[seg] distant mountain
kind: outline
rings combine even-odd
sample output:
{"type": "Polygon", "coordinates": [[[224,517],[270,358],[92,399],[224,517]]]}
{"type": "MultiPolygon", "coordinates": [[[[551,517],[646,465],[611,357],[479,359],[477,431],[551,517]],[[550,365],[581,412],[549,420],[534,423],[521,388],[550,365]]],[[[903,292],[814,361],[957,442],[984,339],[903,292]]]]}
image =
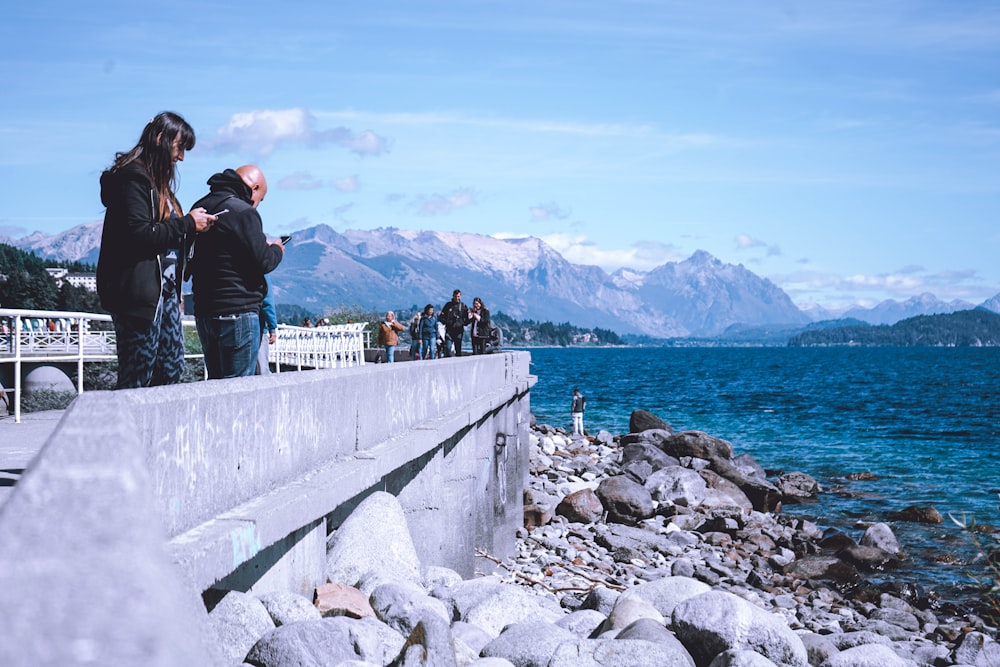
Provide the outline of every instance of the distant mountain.
{"type": "Polygon", "coordinates": [[[983,302],[979,307],[989,310],[993,312],[1000,313],[1000,292],[998,294],[983,302]]]}
{"type": "Polygon", "coordinates": [[[56,235],[46,235],[40,232],[36,232],[13,243],[18,248],[31,252],[44,259],[78,261],[96,265],[99,253],[103,221],[98,221],[91,223],[79,225],[56,235]]]}
{"type": "Polygon", "coordinates": [[[981,307],[947,314],[923,315],[902,320],[892,325],[860,325],[810,330],[793,336],[789,342],[789,346],[797,347],[816,346],[906,346],[935,347],[1000,347],[1000,315],[981,307]]]}
{"type": "MultiPolygon", "coordinates": [[[[778,286],[739,265],[726,264],[701,250],[682,262],[669,262],[647,272],[624,268],[610,275],[598,267],[572,264],[541,240],[533,237],[503,240],[477,234],[385,229],[336,231],[324,224],[295,232],[283,262],[270,278],[278,304],[298,304],[318,314],[349,305],[375,309],[422,307],[429,302],[440,308],[456,287],[462,289],[465,302],[479,295],[491,310],[502,311],[514,318],[601,328],[616,332],[661,338],[704,337],[748,341],[758,332],[770,342],[792,335],[816,319],[831,319],[820,308],[803,313],[778,286]]],[[[36,233],[12,244],[46,259],[97,262],[102,222],[94,222],[52,236],[36,233]]],[[[856,309],[842,315],[876,323],[910,315],[964,307],[961,301],[944,304],[929,294],[902,303],[888,301],[870,310],[856,309]]]]}
{"type": "Polygon", "coordinates": [[[892,324],[904,319],[921,315],[926,315],[950,313],[975,308],[974,304],[959,300],[954,300],[950,302],[943,302],[930,293],[924,293],[902,302],[898,302],[890,299],[882,302],[870,309],[855,307],[844,312],[840,317],[847,318],[854,318],[872,324],[892,324]]]}

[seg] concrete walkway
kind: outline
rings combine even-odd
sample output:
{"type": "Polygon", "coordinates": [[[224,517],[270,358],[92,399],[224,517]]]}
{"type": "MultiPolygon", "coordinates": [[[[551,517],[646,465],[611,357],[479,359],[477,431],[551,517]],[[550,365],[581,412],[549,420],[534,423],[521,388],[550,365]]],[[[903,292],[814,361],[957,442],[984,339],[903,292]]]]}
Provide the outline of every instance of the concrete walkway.
{"type": "Polygon", "coordinates": [[[4,503],[27,466],[48,439],[64,414],[63,409],[39,412],[21,413],[21,423],[16,423],[13,415],[0,417],[0,506],[4,503]]]}

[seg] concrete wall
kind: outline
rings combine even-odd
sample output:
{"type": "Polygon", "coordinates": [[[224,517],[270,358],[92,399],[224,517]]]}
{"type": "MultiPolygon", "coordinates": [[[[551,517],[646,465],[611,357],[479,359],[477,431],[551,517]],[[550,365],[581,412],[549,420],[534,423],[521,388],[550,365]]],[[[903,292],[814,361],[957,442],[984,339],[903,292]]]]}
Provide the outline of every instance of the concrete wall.
{"type": "MultiPolygon", "coordinates": [[[[261,592],[279,588],[308,592],[324,578],[326,536],[368,493],[384,489],[399,497],[423,562],[449,566],[470,577],[476,569],[476,548],[501,557],[509,553],[522,520],[522,493],[527,475],[530,373],[528,353],[505,354],[274,375],[138,390],[87,393],[77,399],[0,511],[0,616],[18,617],[37,635],[52,638],[49,618],[61,618],[58,632],[73,634],[82,623],[54,614],[54,607],[68,604],[53,587],[65,586],[76,597],[100,596],[89,582],[98,582],[102,592],[118,588],[161,603],[153,610],[145,608],[131,623],[160,628],[159,638],[191,633],[191,595],[214,586],[261,592]]],[[[145,665],[179,659],[166,640],[146,639],[145,665]]],[[[118,613],[79,599],[76,613],[85,608],[88,628],[118,613]]],[[[98,632],[92,640],[67,644],[80,653],[101,655],[111,639],[98,632]]],[[[0,646],[0,664],[20,664],[7,659],[0,646]]],[[[57,655],[74,665],[72,654],[57,655]]]]}

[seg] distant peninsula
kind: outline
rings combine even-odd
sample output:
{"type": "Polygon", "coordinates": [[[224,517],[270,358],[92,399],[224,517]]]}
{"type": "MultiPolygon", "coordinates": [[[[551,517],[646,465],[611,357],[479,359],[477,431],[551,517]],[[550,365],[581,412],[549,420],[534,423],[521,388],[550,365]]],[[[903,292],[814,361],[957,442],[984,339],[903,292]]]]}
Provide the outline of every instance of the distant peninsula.
{"type": "Polygon", "coordinates": [[[924,315],[908,318],[891,325],[874,325],[859,323],[846,326],[807,330],[792,336],[787,344],[791,347],[847,346],[959,347],[1000,347],[1000,315],[984,308],[976,308],[946,314],[924,315]]]}

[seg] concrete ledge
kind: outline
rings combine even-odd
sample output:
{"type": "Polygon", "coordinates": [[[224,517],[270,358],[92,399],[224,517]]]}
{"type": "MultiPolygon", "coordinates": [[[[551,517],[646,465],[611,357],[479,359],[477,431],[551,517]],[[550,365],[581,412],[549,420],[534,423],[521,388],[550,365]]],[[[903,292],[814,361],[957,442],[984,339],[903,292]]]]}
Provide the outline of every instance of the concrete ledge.
{"type": "Polygon", "coordinates": [[[530,373],[528,353],[511,353],[324,371],[310,371],[137,390],[85,393],[74,402],[0,508],[0,615],[13,642],[0,642],[0,665],[78,664],[127,665],[211,664],[214,648],[203,636],[205,612],[199,594],[213,584],[258,591],[271,587],[307,589],[324,578],[326,534],[359,500],[376,488],[397,494],[424,562],[449,566],[471,577],[477,548],[506,556],[522,519],[521,499],[527,472],[530,373]]]}

